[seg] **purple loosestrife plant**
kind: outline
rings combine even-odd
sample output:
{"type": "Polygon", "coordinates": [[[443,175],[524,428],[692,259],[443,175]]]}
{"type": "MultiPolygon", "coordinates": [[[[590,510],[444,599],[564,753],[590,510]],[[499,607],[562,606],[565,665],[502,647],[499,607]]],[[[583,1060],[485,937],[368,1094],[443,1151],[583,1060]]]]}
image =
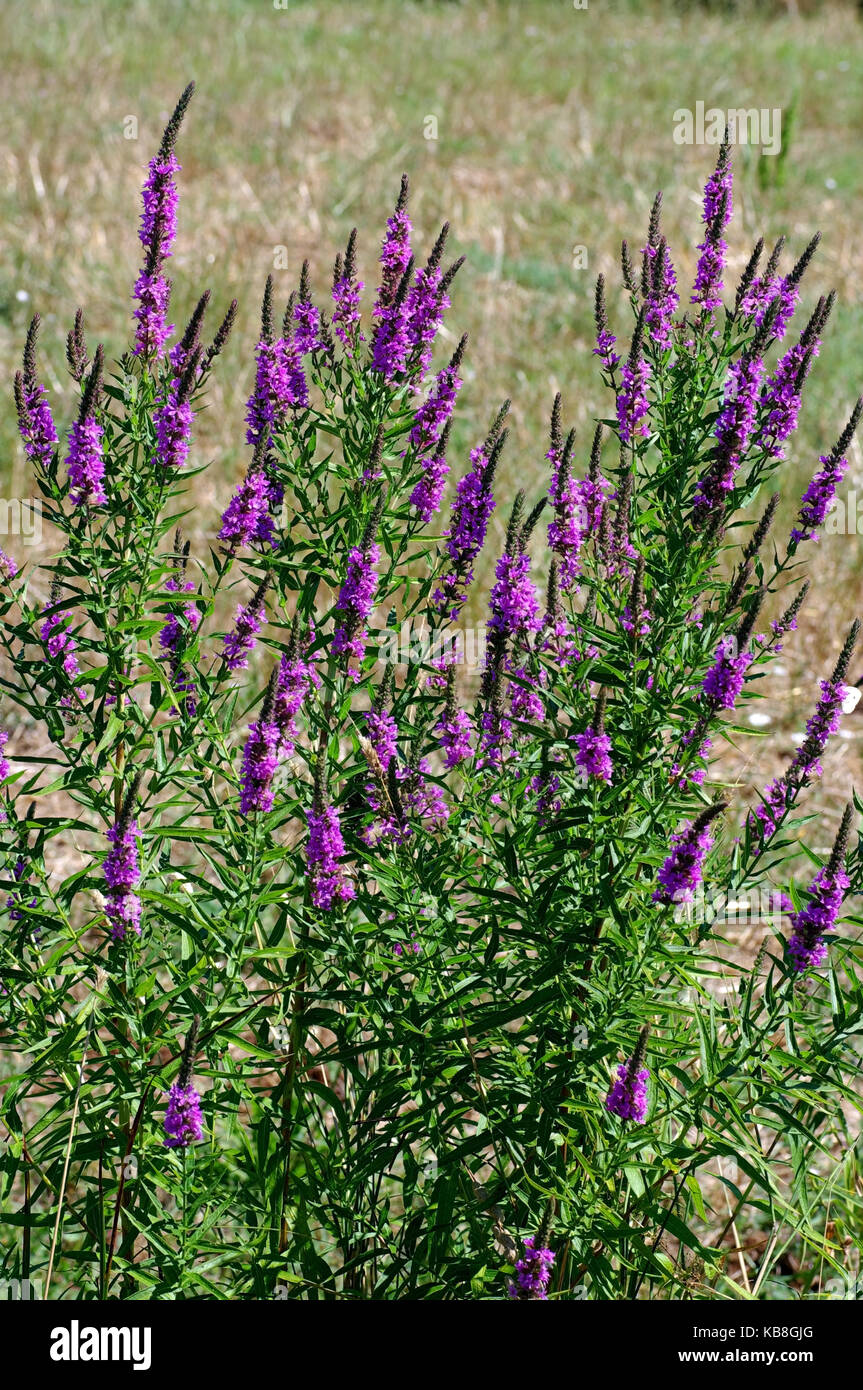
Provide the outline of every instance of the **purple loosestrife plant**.
{"type": "MultiPolygon", "coordinates": [[[[857,928],[863,861],[849,814],[827,863],[808,827],[830,820],[838,782],[823,755],[848,703],[850,644],[827,680],[790,766],[764,794],[764,814],[742,805],[744,781],[761,788],[769,736],[742,745],[760,683],[781,647],[790,673],[812,547],[767,542],[803,393],[819,383],[818,349],[833,299],[822,299],[799,336],[790,318],[814,241],[789,271],[758,242],[720,313],[724,279],[747,250],[731,242],[731,146],[708,181],[695,287],[681,283],[687,252],[664,235],[656,199],[637,272],[624,242],[621,296],[609,275],[597,285],[595,345],[570,343],[564,399],[591,401],[590,371],[606,392],[588,461],[554,401],[550,442],[524,407],[506,447],[505,406],[466,465],[455,458],[485,399],[458,324],[461,285],[439,242],[415,261],[405,183],[384,235],[378,291],[365,298],[357,233],[337,260],[330,301],[307,264],[283,303],[274,279],[238,358],[246,417],[216,457],[248,450],[227,472],[201,454],[197,416],[207,394],[215,430],[233,428],[210,384],[238,310],[233,303],[209,341],[207,290],[177,285],[194,306],[184,331],[171,337],[167,277],[178,217],[179,132],[186,92],[146,176],[135,350],[110,363],[86,338],[80,310],[65,345],[75,403],[54,421],[35,361],[35,320],[15,390],[22,459],[39,491],[51,546],[0,564],[3,661],[0,760],[0,844],[7,931],[0,933],[0,1048],[11,1061],[0,1105],[12,1176],[8,1267],[44,1277],[45,1297],[203,1299],[420,1300],[621,1301],[751,1298],[765,1261],[744,1238],[771,1211],[797,1295],[815,1288],[834,1205],[859,1073],[857,928]],[[740,1155],[748,1176],[734,1197],[735,1261],[714,1212],[717,1153],[740,1155]],[[199,1040],[208,1095],[192,1082],[199,1040]]],[[[836,478],[822,477],[800,505],[797,532],[818,531],[836,478]]],[[[826,457],[837,476],[849,455],[852,427],[826,457]]],[[[786,683],[791,715],[806,720],[796,674],[786,683]]]]}

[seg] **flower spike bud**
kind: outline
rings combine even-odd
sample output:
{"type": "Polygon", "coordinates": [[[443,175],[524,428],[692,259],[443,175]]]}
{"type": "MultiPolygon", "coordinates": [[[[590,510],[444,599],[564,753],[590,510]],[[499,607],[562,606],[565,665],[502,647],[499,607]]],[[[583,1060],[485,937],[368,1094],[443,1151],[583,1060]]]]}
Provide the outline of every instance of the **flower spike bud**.
{"type": "Polygon", "coordinates": [[[624,239],[621,244],[621,267],[623,283],[625,288],[633,294],[636,290],[636,286],[633,268],[631,260],[627,241],[624,239]]]}
{"type": "Polygon", "coordinates": [[[158,154],[159,163],[166,163],[173,152],[176,141],[184,116],[195,90],[196,83],[192,81],[185,88],[179,99],[164,131],[158,154]]]}
{"type": "Polygon", "coordinates": [[[764,248],[764,238],[759,238],[755,245],[741,277],[735,297],[735,313],[739,310],[741,303],[754,280],[759,262],[764,248]]]}
{"type": "Polygon", "coordinates": [[[68,333],[66,344],[66,355],[70,373],[76,381],[80,383],[88,365],[88,359],[84,331],[84,311],[80,308],[76,311],[73,329],[68,333]]]}
{"type": "Polygon", "coordinates": [[[209,367],[213,359],[222,353],[230,336],[236,316],[239,301],[233,299],[214,337],[212,345],[208,348],[205,355],[204,364],[205,369],[209,367]]]}
{"type": "Polygon", "coordinates": [[[821,239],[821,232],[816,232],[788,276],[789,284],[798,285],[806,271],[816,251],[821,239]]]}
{"type": "Polygon", "coordinates": [[[757,555],[769,532],[780,500],[780,493],[773,493],[744,551],[744,560],[751,560],[757,555]]]}

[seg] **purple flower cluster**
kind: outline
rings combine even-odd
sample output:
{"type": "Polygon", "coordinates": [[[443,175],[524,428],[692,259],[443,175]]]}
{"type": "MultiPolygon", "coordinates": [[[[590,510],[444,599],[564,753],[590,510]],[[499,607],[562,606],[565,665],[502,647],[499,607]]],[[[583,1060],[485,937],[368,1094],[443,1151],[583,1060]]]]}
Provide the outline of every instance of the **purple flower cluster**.
{"type": "Polygon", "coordinates": [[[649,284],[644,321],[651,337],[658,347],[665,350],[671,347],[673,318],[679,303],[674,269],[664,237],[657,246],[648,246],[642,249],[650,263],[649,284]]]}
{"type": "Polygon", "coordinates": [[[367,624],[373,610],[378,581],[376,566],[381,558],[377,542],[370,541],[350,549],[346,576],[336,603],[336,609],[343,617],[334,634],[332,649],[333,655],[348,655],[348,670],[356,682],[360,679],[359,665],[364,657],[367,638],[367,624]]]}
{"type": "Polygon", "coordinates": [[[279,764],[279,755],[281,740],[281,731],[272,717],[272,711],[265,708],[260,719],[250,724],[243,754],[241,772],[240,812],[246,816],[254,812],[269,812],[273,806],[275,795],[273,780],[279,764]]]}
{"type": "Polygon", "coordinates": [[[194,415],[188,394],[196,374],[199,357],[196,356],[181,376],[174,379],[171,383],[165,399],[153,413],[157,439],[156,458],[164,468],[181,469],[185,463],[189,453],[191,433],[194,415]]]}
{"type": "Polygon", "coordinates": [[[836,493],[836,489],[848,467],[848,459],[831,454],[820,456],[821,467],[815,474],[802,497],[800,509],[796,522],[791,532],[791,541],[796,544],[806,540],[818,541],[818,529],[825,521],[836,493]]]}
{"type": "Polygon", "coordinates": [[[523,1243],[525,1250],[524,1256],[516,1262],[516,1282],[509,1285],[508,1295],[511,1299],[524,1301],[533,1300],[547,1301],[547,1291],[555,1258],[554,1254],[550,1249],[538,1247],[534,1237],[526,1237],[523,1243]]]}
{"type": "Polygon", "coordinates": [[[256,348],[256,384],[247,403],[246,415],[247,427],[246,439],[249,444],[267,449],[270,445],[273,435],[283,427],[289,411],[293,408],[307,407],[309,401],[307,380],[302,366],[301,351],[297,342],[281,337],[273,342],[261,337],[256,348]]]}
{"type": "MultiPolygon", "coordinates": [[[[191,717],[196,711],[195,688],[194,681],[183,663],[183,654],[190,639],[196,631],[200,622],[200,614],[194,602],[185,602],[180,606],[170,611],[159,634],[159,644],[163,658],[169,662],[170,682],[174,691],[185,696],[183,703],[186,714],[191,717]]],[[[194,584],[176,575],[171,575],[166,582],[165,588],[173,593],[194,593],[194,584]]]]}
{"type": "Polygon", "coordinates": [[[352,279],[343,274],[333,283],[332,296],[335,307],[332,314],[332,323],[333,329],[345,348],[347,355],[352,356],[355,350],[355,342],[363,342],[363,335],[356,332],[360,319],[360,303],[364,282],[352,279]]]}
{"type": "Polygon", "coordinates": [[[755,424],[764,366],[760,357],[744,355],[732,364],[726,382],[722,407],[714,431],[717,442],[714,459],[697,485],[694,501],[695,516],[702,519],[724,504],[727,495],[733,488],[736,474],[749,443],[755,424]]]}
{"type": "Polygon", "coordinates": [[[799,286],[788,277],[774,274],[764,277],[755,277],[741,298],[739,309],[742,314],[752,318],[756,327],[762,326],[771,307],[776,302],[776,312],[771,324],[771,334],[778,339],[783,338],[790,320],[794,313],[799,297],[799,286]]]}
{"type": "Polygon", "coordinates": [[[747,670],[753,659],[753,653],[745,650],[738,653],[736,640],[732,637],[722,639],[717,649],[714,664],[704,677],[701,688],[704,694],[715,709],[729,710],[733,709],[745,681],[747,670]]]}
{"type": "Polygon", "coordinates": [[[266,612],[264,600],[265,582],[258,590],[249,605],[239,605],[236,612],[234,628],[223,637],[223,659],[228,670],[233,671],[247,668],[249,655],[254,647],[256,637],[266,619],[266,612]]]}
{"type": "Polygon", "coordinates": [[[711,820],[723,807],[719,805],[701,814],[693,823],[685,822],[680,829],[672,835],[670,852],[658,872],[658,885],[653,894],[653,900],[663,904],[686,903],[693,901],[695,890],[702,881],[703,864],[712,844],[711,820]]]}
{"type": "Polygon", "coordinates": [[[606,1110],[624,1120],[630,1120],[638,1124],[644,1124],[647,1112],[647,1085],[649,1078],[649,1070],[638,1063],[637,1058],[633,1057],[618,1066],[615,1079],[605,1099],[606,1110]]]}
{"type": "Polygon", "coordinates": [[[103,430],[94,417],[90,416],[84,419],[73,422],[69,435],[67,459],[67,468],[70,487],[70,499],[77,506],[89,505],[94,506],[104,505],[107,500],[103,485],[104,475],[104,462],[102,450],[103,430]]]}
{"type": "Polygon", "coordinates": [[[581,572],[581,552],[588,537],[598,532],[609,483],[598,471],[598,450],[595,445],[593,456],[597,465],[586,478],[578,480],[572,479],[569,463],[570,441],[563,453],[553,444],[547,456],[552,464],[552,476],[548,495],[555,512],[548,526],[548,545],[558,561],[558,576],[560,588],[566,592],[575,584],[581,572]]]}
{"type": "Polygon", "coordinates": [[[0,781],[4,780],[9,776],[10,770],[10,765],[8,760],[5,755],[5,749],[10,736],[8,731],[4,730],[0,730],[0,781]]]}
{"type": "Polygon", "coordinates": [[[483,448],[476,448],[470,453],[471,470],[461,478],[458,484],[447,537],[446,550],[452,566],[433,595],[433,601],[441,613],[455,620],[466,599],[467,590],[473,578],[473,562],[484,545],[490,516],[495,506],[491,485],[489,455],[483,448]]]}
{"type": "Polygon", "coordinates": [[[585,777],[608,783],[612,781],[611,738],[604,730],[591,727],[583,732],[573,736],[576,747],[575,766],[585,777]]]}
{"type": "Polygon", "coordinates": [[[130,929],[140,936],[142,904],[135,891],[140,879],[137,844],[140,832],[127,804],[116,824],[108,830],[107,837],[113,847],[104,861],[103,871],[107,889],[105,896],[105,914],[111,926],[111,936],[114,941],[123,941],[130,929]]]}
{"type": "Polygon", "coordinates": [[[471,755],[471,725],[469,717],[463,709],[456,709],[451,714],[446,712],[436,726],[440,738],[440,745],[443,750],[445,766],[449,770],[457,766],[471,755]]]}
{"type": "Polygon", "coordinates": [[[355,886],[341,861],[346,853],[337,809],[331,805],[322,805],[307,812],[309,835],[307,849],[307,869],[310,882],[312,902],[317,908],[327,911],[337,902],[343,903],[355,898],[355,886]]]}
{"type": "Polygon", "coordinates": [[[705,240],[697,246],[700,253],[691,303],[701,308],[705,317],[712,318],[716,309],[722,305],[723,274],[727,244],[721,234],[733,214],[733,174],[727,145],[723,144],[716,168],[705,186],[703,204],[702,220],[706,226],[705,240]]]}
{"type": "Polygon", "coordinates": [[[605,372],[612,373],[621,361],[621,357],[613,351],[616,343],[616,336],[606,326],[598,332],[593,354],[599,357],[605,372]]]}
{"type": "Polygon", "coordinates": [[[169,148],[150,160],[148,176],[142,191],[143,209],[139,236],[145,251],[145,262],[133,289],[137,305],[134,314],[137,326],[134,352],[149,359],[160,353],[174,326],[166,322],[171,290],[170,282],[161,274],[164,261],[171,256],[177,228],[178,195],[174,176],[181,169],[173,150],[169,148]]]}
{"type": "Polygon", "coordinates": [[[406,209],[408,193],[407,178],[403,177],[400,196],[394,213],[388,220],[380,256],[382,275],[375,306],[375,314],[379,316],[382,310],[392,303],[402,279],[411,261],[411,242],[412,224],[406,209]]]}
{"type": "Polygon", "coordinates": [[[290,756],[294,751],[298,734],[296,717],[313,688],[320,688],[321,678],[316,669],[314,661],[309,659],[308,649],[314,639],[314,627],[311,623],[306,644],[301,644],[298,632],[287,651],[281,658],[274,702],[273,717],[280,733],[279,753],[283,756],[290,756]]]}
{"type": "Polygon", "coordinates": [[[68,615],[61,611],[50,612],[58,601],[54,593],[43,610],[43,614],[48,614],[41,626],[39,635],[48,656],[53,661],[62,661],[62,669],[71,682],[81,673],[76,653],[76,642],[67,627],[68,615]]]}
{"type": "Polygon", "coordinates": [[[411,349],[417,349],[419,353],[414,375],[420,376],[426,372],[431,360],[434,341],[442,321],[443,314],[450,305],[449,297],[442,287],[443,273],[439,264],[430,264],[417,272],[414,282],[406,297],[404,313],[408,343],[411,349]]]}
{"type": "Polygon", "coordinates": [[[7,582],[14,579],[18,571],[18,566],[14,558],[7,555],[0,548],[0,579],[7,582]]]}
{"type": "Polygon", "coordinates": [[[649,427],[646,418],[649,412],[649,404],[647,390],[651,374],[649,365],[640,355],[635,361],[628,359],[623,366],[621,376],[621,385],[616,402],[619,436],[622,444],[630,443],[635,436],[648,437],[649,427]]]}
{"type": "Polygon", "coordinates": [[[508,636],[522,638],[540,628],[539,603],[535,587],[530,578],[530,558],[526,552],[517,551],[513,553],[504,552],[496,566],[496,579],[490,595],[488,627],[490,632],[508,636]]]}
{"type": "Polygon", "coordinates": [[[17,373],[15,379],[15,394],[18,428],[28,457],[44,471],[51,462],[58,437],[45,389],[38,380],[36,373],[36,339],[40,323],[40,315],[34,315],[27,334],[23,363],[23,371],[17,373]]]}
{"type": "Polygon", "coordinates": [[[274,525],[271,513],[273,496],[271,482],[264,467],[253,463],[228,505],[222,517],[219,539],[229,542],[233,547],[257,544],[267,545],[275,549],[274,525]]]}
{"type": "Polygon", "coordinates": [[[842,867],[831,868],[828,864],[817,873],[808,890],[809,902],[798,912],[792,915],[791,921],[794,929],[788,943],[788,952],[792,959],[795,970],[801,973],[820,966],[827,957],[826,933],[834,928],[850,880],[842,867]]]}
{"type": "Polygon", "coordinates": [[[166,1148],[184,1148],[203,1140],[203,1120],[200,1104],[200,1098],[194,1086],[177,1081],[173,1083],[168,1094],[164,1126],[165,1138],[163,1142],[166,1148]]]}

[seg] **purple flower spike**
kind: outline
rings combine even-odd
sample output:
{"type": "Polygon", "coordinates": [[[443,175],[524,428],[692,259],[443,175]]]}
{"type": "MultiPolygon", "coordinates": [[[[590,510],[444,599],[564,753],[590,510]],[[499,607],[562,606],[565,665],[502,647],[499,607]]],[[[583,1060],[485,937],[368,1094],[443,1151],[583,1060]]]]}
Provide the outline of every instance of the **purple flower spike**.
{"type": "Polygon", "coordinates": [[[716,309],[721,307],[725,256],[728,246],[721,234],[731,218],[733,210],[732,192],[733,188],[733,176],[727,139],[722,145],[716,168],[705,186],[702,219],[706,227],[705,240],[697,247],[701,253],[697,267],[691,303],[701,308],[705,319],[712,320],[716,309]]]}
{"type": "Polygon", "coordinates": [[[647,1112],[647,1084],[650,1072],[644,1065],[649,1029],[646,1025],[640,1030],[638,1041],[632,1056],[618,1066],[615,1079],[605,1099],[606,1110],[620,1118],[638,1124],[644,1124],[647,1112]]]}
{"type": "Polygon", "coordinates": [[[455,620],[467,597],[467,590],[473,578],[473,564],[485,542],[489,520],[495,506],[492,488],[498,460],[506,438],[506,431],[500,432],[509,405],[508,401],[500,412],[484,444],[470,452],[472,468],[458,482],[445,544],[449,565],[431,599],[441,614],[455,620]]]}
{"type": "Polygon", "coordinates": [[[725,387],[723,405],[714,430],[715,437],[718,441],[713,459],[697,486],[693,504],[696,521],[702,521],[719,509],[724,508],[728,493],[733,489],[737,471],[749,445],[755,423],[764,368],[760,357],[744,355],[731,365],[725,387]]]}
{"type": "Polygon", "coordinates": [[[134,288],[134,297],[138,304],[133,314],[137,324],[134,352],[147,359],[157,357],[174,328],[166,322],[171,286],[162,273],[164,263],[171,255],[176,234],[178,197],[175,176],[180,168],[174,152],[174,147],[181,123],[194,89],[192,82],[182,94],[167,126],[157,155],[150,161],[147,178],[142,191],[143,208],[139,236],[145,252],[144,264],[134,288]]]}
{"type": "Polygon", "coordinates": [[[290,409],[308,406],[308,386],[301,362],[301,355],[298,344],[280,337],[274,343],[261,338],[256,349],[257,369],[255,387],[248,401],[246,413],[247,428],[246,439],[249,444],[270,448],[273,434],[282,429],[290,409]]]}
{"type": "Polygon", "coordinates": [[[647,1112],[647,1085],[649,1078],[649,1070],[645,1068],[636,1069],[632,1057],[618,1066],[616,1078],[605,1100],[605,1105],[608,1111],[624,1120],[630,1120],[637,1124],[644,1124],[647,1112]]]}
{"type": "Polygon", "coordinates": [[[130,930],[140,936],[142,905],[136,891],[140,878],[137,842],[140,832],[132,813],[137,795],[138,785],[137,778],[129,790],[117,821],[106,833],[112,847],[102,866],[106,885],[105,902],[105,914],[111,926],[111,935],[114,942],[124,940],[130,930]]]}
{"type": "Polygon", "coordinates": [[[605,732],[604,723],[606,704],[606,691],[602,689],[597,699],[593,720],[590,727],[585,731],[574,736],[577,750],[575,760],[576,767],[584,777],[607,783],[612,781],[611,741],[610,736],[605,732]]]}
{"type": "Polygon", "coordinates": [[[384,498],[382,493],[367,524],[361,544],[353,547],[349,553],[346,575],[335,608],[342,616],[334,635],[332,649],[333,655],[348,655],[348,671],[356,682],[360,679],[359,667],[365,655],[368,622],[373,610],[378,581],[376,566],[380,558],[379,548],[374,539],[383,512],[384,498]]]}
{"type": "Polygon", "coordinates": [[[272,809],[275,795],[273,781],[279,762],[279,748],[281,740],[281,733],[278,725],[270,719],[263,717],[250,725],[242,759],[240,809],[242,814],[247,816],[256,811],[266,813],[272,809]]]}
{"type": "Polygon", "coordinates": [[[658,247],[645,247],[644,251],[651,264],[649,289],[645,310],[645,325],[653,341],[664,351],[671,347],[673,318],[679,303],[679,297],[676,287],[676,276],[665,239],[661,238],[658,247]]]}
{"type": "Polygon", "coordinates": [[[223,659],[228,670],[233,671],[248,668],[248,657],[254,647],[256,637],[266,619],[265,596],[270,580],[266,577],[247,606],[238,606],[233,630],[225,635],[223,642],[223,659]]]}
{"type": "Polygon", "coordinates": [[[50,661],[61,662],[64,673],[71,683],[81,672],[76,653],[76,643],[68,628],[69,614],[64,611],[50,611],[59,603],[59,585],[54,583],[49,600],[42,611],[45,616],[39,632],[40,637],[50,661]]]}
{"type": "Polygon", "coordinates": [[[609,329],[605,297],[605,279],[601,273],[597,279],[595,301],[596,345],[592,352],[599,357],[604,371],[611,376],[621,361],[621,357],[613,351],[617,339],[609,329]]]}
{"type": "Polygon", "coordinates": [[[826,934],[834,928],[850,880],[844,869],[845,857],[853,814],[850,803],[846,808],[829,862],[817,873],[808,890],[809,900],[805,907],[791,917],[793,932],[788,943],[788,951],[796,971],[802,973],[820,966],[825,961],[827,954],[826,934]]]}
{"type": "Polygon", "coordinates": [[[260,544],[275,548],[274,525],[270,511],[271,495],[269,482],[264,468],[255,462],[238,488],[223,515],[219,538],[236,547],[260,544]]]}
{"type": "Polygon", "coordinates": [[[280,742],[279,751],[282,756],[290,756],[294,751],[298,734],[296,717],[313,688],[320,688],[321,678],[315,668],[314,659],[309,659],[308,652],[314,641],[315,634],[314,621],[310,620],[307,640],[303,643],[300,637],[299,618],[295,617],[290,645],[287,652],[281,657],[274,703],[274,721],[280,730],[280,742]]]}
{"type": "Polygon", "coordinates": [[[411,261],[411,241],[412,225],[407,210],[409,187],[407,175],[403,175],[400,192],[394,213],[388,220],[380,257],[382,268],[382,278],[376,301],[375,310],[376,315],[389,306],[395,297],[397,289],[411,261]]]}
{"type": "Polygon", "coordinates": [[[738,652],[736,638],[728,637],[721,641],[717,649],[714,665],[707,673],[702,683],[702,691],[715,709],[729,710],[733,709],[744,684],[747,670],[753,659],[753,654],[747,650],[738,652]]]}
{"type": "Polygon", "coordinates": [[[185,1148],[203,1139],[203,1121],[198,1092],[191,1083],[191,1077],[200,1021],[197,1015],[193,1022],[184,1047],[181,1068],[177,1079],[171,1086],[167,1099],[167,1107],[163,1125],[165,1135],[164,1146],[170,1148],[185,1148]]]}
{"type": "Polygon", "coordinates": [[[843,477],[848,467],[846,452],[856,430],[863,408],[863,398],[856,403],[848,424],[830,454],[820,458],[821,468],[814,476],[801,500],[800,512],[791,534],[791,542],[797,544],[805,540],[818,540],[817,531],[826,518],[835,495],[837,486],[843,477]]]}
{"type": "Polygon", "coordinates": [[[203,1120],[198,1092],[191,1084],[182,1086],[176,1081],[170,1088],[164,1123],[165,1138],[163,1142],[166,1148],[184,1148],[203,1140],[203,1120]]]}
{"type": "Polygon", "coordinates": [[[318,908],[328,912],[337,903],[345,903],[355,898],[355,886],[342,862],[345,852],[338,811],[334,806],[321,803],[320,796],[316,793],[316,805],[307,812],[309,835],[307,850],[307,871],[310,882],[312,902],[318,908]]]}
{"type": "Polygon", "coordinates": [[[644,307],[640,313],[633,336],[630,353],[622,368],[620,389],[617,396],[616,407],[619,437],[622,444],[629,444],[636,436],[645,437],[649,436],[649,425],[646,419],[649,412],[647,389],[651,375],[650,365],[643,359],[643,338],[645,319],[644,307]]]}
{"type": "Polygon", "coordinates": [[[355,227],[351,232],[343,261],[341,254],[337,257],[333,276],[332,297],[335,306],[332,315],[332,328],[343,345],[347,356],[353,357],[359,344],[365,340],[359,329],[360,319],[360,301],[364,283],[356,278],[356,247],[357,233],[355,227]]]}
{"type": "Polygon", "coordinates": [[[525,1301],[539,1300],[547,1302],[547,1291],[555,1258],[554,1253],[549,1249],[537,1246],[536,1238],[528,1237],[523,1241],[525,1254],[516,1264],[516,1282],[509,1285],[508,1295],[512,1300],[525,1301]]]}
{"type": "Polygon", "coordinates": [[[653,900],[664,904],[693,902],[695,890],[702,881],[703,864],[712,844],[711,822],[725,809],[726,803],[717,803],[701,813],[693,823],[686,822],[671,838],[671,851],[657,874],[659,885],[653,894],[653,900]]]}
{"type": "Polygon", "coordinates": [[[23,359],[23,370],[15,375],[15,393],[18,427],[27,455],[38,467],[45,471],[51,462],[58,439],[57,433],[45,390],[39,381],[36,372],[36,340],[41,320],[38,314],[33,317],[28,330],[23,359]]]}
{"type": "Polygon", "coordinates": [[[95,417],[102,389],[102,345],[97,348],[89,377],[82,396],[78,417],[71,427],[68,444],[67,467],[70,500],[77,506],[103,506],[107,500],[104,488],[104,460],[102,450],[102,429],[95,417]]]}

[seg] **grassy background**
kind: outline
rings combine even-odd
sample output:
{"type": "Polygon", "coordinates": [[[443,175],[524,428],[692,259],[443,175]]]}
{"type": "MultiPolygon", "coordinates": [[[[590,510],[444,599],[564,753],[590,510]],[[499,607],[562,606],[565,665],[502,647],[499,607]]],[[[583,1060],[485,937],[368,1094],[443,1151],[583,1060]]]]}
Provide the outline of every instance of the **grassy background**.
{"type": "MultiPolygon", "coordinates": [[[[833,286],[840,304],[808,388],[800,430],[781,478],[784,530],[818,455],[830,446],[863,382],[861,296],[863,84],[858,13],[854,5],[797,7],[599,3],[580,11],[564,0],[512,4],[351,0],[275,7],[271,0],[39,0],[5,10],[0,204],[5,243],[0,269],[0,369],[10,384],[31,311],[43,314],[43,362],[59,419],[67,425],[74,395],[63,364],[63,339],[78,303],[86,306],[89,340],[103,339],[110,357],[128,346],[130,293],[139,262],[137,192],[175,97],[191,76],[199,87],[180,140],[182,215],[173,269],[177,322],[210,285],[216,312],[235,294],[240,300],[239,324],[197,433],[197,457],[215,460],[195,518],[201,535],[212,535],[226,497],[245,466],[243,407],[249,388],[259,297],[277,245],[288,247],[289,270],[275,273],[281,298],[286,299],[308,255],[320,301],[326,302],[332,257],[354,223],[360,229],[361,273],[373,285],[379,238],[403,169],[413,177],[413,214],[420,246],[429,245],[444,217],[452,222],[452,252],[467,255],[447,325],[452,343],[466,327],[472,339],[452,462],[457,470],[501,398],[513,396],[513,433],[499,495],[505,504],[518,480],[542,489],[547,411],[557,388],[587,450],[592,416],[609,413],[591,354],[594,276],[602,270],[616,288],[619,239],[640,246],[655,189],[665,191],[665,225],[685,297],[694,270],[701,190],[716,149],[673,143],[673,112],[696,104],[783,109],[784,156],[771,161],[744,147],[736,152],[736,215],[730,231],[732,268],[741,268],[757,235],[789,237],[789,263],[818,227],[825,240],[805,283],[804,310],[833,286]],[[573,268],[576,246],[586,247],[588,268],[573,268]],[[129,117],[137,119],[137,139],[125,139],[129,117]],[[425,138],[434,117],[438,139],[425,138]]],[[[853,535],[825,537],[816,553],[818,586],[786,662],[768,686],[769,752],[747,739],[727,772],[745,781],[756,750],[761,782],[787,759],[856,604],[860,575],[860,541],[853,535]]],[[[852,718],[825,777],[826,832],[856,770],[857,732],[852,718]]],[[[14,427],[10,388],[0,428],[6,495],[27,496],[31,487],[14,427]]],[[[629,331],[617,289],[609,295],[613,322],[629,331]]],[[[860,449],[854,444],[850,485],[863,484],[860,449]]]]}

